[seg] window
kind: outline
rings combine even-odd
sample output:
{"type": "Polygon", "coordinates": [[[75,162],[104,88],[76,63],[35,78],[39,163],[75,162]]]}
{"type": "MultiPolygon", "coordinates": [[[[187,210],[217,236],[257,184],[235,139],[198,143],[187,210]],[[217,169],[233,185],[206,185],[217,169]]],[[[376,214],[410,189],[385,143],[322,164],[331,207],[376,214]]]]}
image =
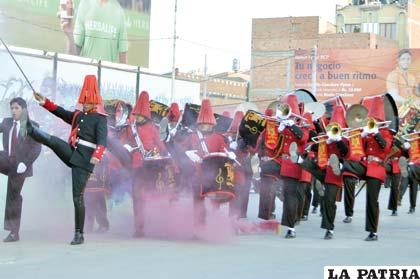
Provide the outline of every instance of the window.
{"type": "Polygon", "coordinates": [[[299,32],[300,30],[300,24],[298,23],[292,23],[292,32],[299,32]]]}
{"type": "Polygon", "coordinates": [[[381,23],[380,26],[380,30],[379,35],[395,40],[396,40],[397,36],[396,35],[396,23],[381,23]]]}
{"type": "Polygon", "coordinates": [[[345,24],[345,32],[348,33],[356,33],[360,32],[360,24],[345,24]]]}

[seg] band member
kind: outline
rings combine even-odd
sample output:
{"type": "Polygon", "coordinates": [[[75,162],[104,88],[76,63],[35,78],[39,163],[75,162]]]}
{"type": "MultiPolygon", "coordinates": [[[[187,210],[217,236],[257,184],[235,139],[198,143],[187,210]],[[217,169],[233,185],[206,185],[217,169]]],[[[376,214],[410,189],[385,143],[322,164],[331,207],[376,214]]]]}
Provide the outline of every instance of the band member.
{"type": "MultiPolygon", "coordinates": [[[[323,207],[321,228],[325,229],[326,231],[324,239],[328,240],[333,238],[334,230],[334,224],[336,213],[336,201],[338,197],[341,197],[341,190],[343,183],[342,176],[340,172],[338,174],[334,173],[332,168],[329,164],[323,169],[307,156],[304,161],[302,157],[298,162],[304,169],[310,172],[325,185],[325,190],[323,200],[323,207]]],[[[329,123],[327,127],[327,137],[320,139],[317,147],[318,157],[330,157],[329,161],[338,160],[338,158],[344,158],[348,151],[347,146],[341,135],[341,130],[347,127],[345,120],[345,109],[341,106],[335,106],[329,123]]],[[[294,160],[296,158],[294,152],[295,147],[291,147],[291,156],[294,160]]]]}
{"type": "Polygon", "coordinates": [[[256,147],[256,151],[260,160],[260,173],[259,208],[258,217],[265,220],[275,219],[274,211],[275,207],[275,197],[276,192],[275,187],[275,183],[280,179],[280,167],[281,163],[280,152],[281,147],[280,136],[278,130],[278,125],[274,119],[270,119],[273,115],[273,110],[269,108],[264,112],[268,119],[265,130],[259,136],[256,147]]]}
{"type": "Polygon", "coordinates": [[[246,218],[251,184],[253,174],[251,164],[251,154],[248,146],[244,139],[238,135],[239,126],[245,114],[241,111],[237,111],[234,116],[233,120],[226,134],[229,141],[229,149],[234,151],[241,165],[235,166],[235,178],[236,198],[230,202],[230,213],[240,218],[246,218]]]}
{"type": "MultiPolygon", "coordinates": [[[[304,197],[299,200],[298,211],[298,220],[307,221],[308,219],[309,210],[312,197],[312,190],[313,178],[310,172],[302,170],[300,181],[304,187],[304,197]]],[[[308,123],[304,125],[304,129],[307,129],[309,134],[307,146],[314,142],[312,142],[312,138],[317,135],[312,119],[312,114],[307,112],[303,116],[308,123]]],[[[308,155],[312,158],[316,157],[315,156],[315,152],[310,151],[308,155]]]]}
{"type": "MultiPolygon", "coordinates": [[[[27,105],[24,99],[18,97],[10,100],[10,106],[12,117],[3,119],[0,125],[0,133],[3,133],[3,145],[4,151],[0,151],[0,173],[8,176],[6,203],[4,222],[4,229],[10,232],[8,236],[4,239],[4,242],[14,242],[19,241],[19,233],[21,220],[22,204],[23,201],[21,193],[25,179],[33,175],[32,165],[39,155],[41,151],[41,145],[36,142],[26,135],[27,105]]],[[[35,123],[31,124],[35,126],[39,125],[35,123]]]]}
{"type": "Polygon", "coordinates": [[[401,171],[399,165],[399,158],[404,154],[404,150],[402,148],[402,143],[396,138],[394,138],[391,153],[387,157],[385,165],[387,172],[386,178],[390,183],[390,192],[388,206],[388,210],[392,210],[392,216],[397,216],[398,203],[399,199],[400,191],[400,187],[402,179],[401,178],[401,171]]]}
{"type": "Polygon", "coordinates": [[[383,96],[364,97],[361,102],[368,110],[368,124],[361,130],[362,143],[365,155],[361,162],[357,162],[344,160],[342,165],[335,161],[332,166],[334,171],[338,169],[356,174],[360,178],[366,180],[367,185],[366,188],[366,222],[365,229],[369,234],[365,241],[378,241],[378,236],[377,234],[379,218],[379,205],[378,201],[381,185],[385,181],[386,171],[384,165],[384,161],[391,150],[393,138],[392,132],[385,126],[380,127],[377,123],[385,120],[385,109],[383,96]]]}
{"type": "Polygon", "coordinates": [[[92,232],[94,227],[95,221],[99,226],[95,233],[106,233],[109,229],[109,223],[107,215],[106,197],[110,194],[110,173],[108,155],[105,155],[101,162],[97,165],[92,173],[89,177],[86,187],[85,192],[86,216],[86,232],[92,232]]]}
{"type": "MultiPolygon", "coordinates": [[[[299,165],[292,161],[290,155],[290,148],[292,143],[295,143],[299,152],[303,152],[309,136],[308,131],[297,126],[293,115],[291,117],[281,122],[278,128],[278,133],[281,134],[278,143],[280,146],[281,166],[280,170],[281,182],[283,186],[284,198],[281,225],[288,227],[288,230],[285,237],[288,238],[296,238],[295,225],[297,221],[298,196],[304,197],[304,185],[299,181],[301,177],[302,169],[299,165]]],[[[289,106],[288,110],[291,110],[292,114],[296,115],[300,115],[298,105],[297,95],[290,94],[285,96],[284,103],[289,106]]]]}
{"type": "Polygon", "coordinates": [[[28,135],[35,140],[51,148],[64,163],[72,169],[72,183],[73,199],[75,210],[75,234],[71,244],[74,245],[82,244],[84,240],[83,232],[85,219],[84,190],[88,179],[94,168],[100,161],[103,157],[107,141],[107,121],[103,107],[102,99],[100,95],[95,76],[89,75],[85,77],[78,103],[83,106],[83,110],[68,111],[57,105],[50,100],[39,93],[34,93],[35,99],[47,110],[67,123],[71,125],[71,131],[68,143],[33,126],[29,120],[27,125],[28,135]]]}
{"type": "Polygon", "coordinates": [[[131,153],[132,169],[133,182],[132,187],[132,192],[135,230],[134,237],[140,237],[144,236],[144,223],[145,219],[144,212],[145,193],[155,189],[156,171],[154,167],[146,163],[145,159],[160,154],[166,154],[166,149],[160,138],[159,129],[152,123],[151,116],[149,95],[146,91],[142,91],[132,113],[134,117],[133,121],[126,129],[122,139],[125,144],[126,149],[131,153]]]}
{"type": "MultiPolygon", "coordinates": [[[[194,164],[196,172],[195,178],[192,176],[193,184],[194,223],[196,227],[204,225],[206,213],[205,209],[204,198],[201,185],[205,179],[206,172],[207,171],[201,168],[201,163],[204,156],[212,153],[219,152],[225,153],[228,147],[225,137],[213,130],[216,125],[216,120],[212,110],[210,100],[204,99],[201,106],[197,120],[197,131],[194,132],[187,137],[182,144],[182,147],[187,155],[194,164]]],[[[229,151],[229,156],[236,159],[235,153],[229,151]]]]}
{"type": "Polygon", "coordinates": [[[399,164],[401,171],[401,175],[403,178],[407,178],[410,186],[410,207],[409,214],[413,214],[415,211],[417,196],[418,186],[420,182],[420,122],[417,122],[416,126],[413,132],[408,135],[408,141],[403,144],[404,148],[408,153],[409,162],[403,157],[400,158],[399,164]]]}

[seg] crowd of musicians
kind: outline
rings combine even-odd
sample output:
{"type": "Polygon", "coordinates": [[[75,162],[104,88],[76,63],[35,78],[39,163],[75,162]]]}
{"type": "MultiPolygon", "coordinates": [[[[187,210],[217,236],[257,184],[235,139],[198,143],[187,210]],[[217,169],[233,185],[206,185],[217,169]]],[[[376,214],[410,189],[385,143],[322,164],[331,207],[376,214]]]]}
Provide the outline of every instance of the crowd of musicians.
{"type": "Polygon", "coordinates": [[[40,105],[71,126],[68,142],[47,133],[29,118],[25,101],[19,97],[10,101],[12,117],[4,119],[0,127],[3,138],[4,151],[0,151],[0,172],[8,176],[8,187],[5,216],[5,229],[11,232],[4,241],[9,242],[18,241],[22,206],[21,191],[25,178],[32,175],[32,164],[40,154],[42,144],[49,148],[72,170],[72,190],[75,213],[75,234],[71,244],[75,245],[84,243],[84,229],[91,231],[96,221],[99,226],[97,232],[106,232],[109,228],[106,199],[111,188],[129,179],[132,183],[131,194],[133,206],[134,237],[142,237],[145,233],[145,204],[147,200],[163,198],[175,201],[179,195],[190,195],[193,201],[193,221],[196,228],[205,227],[207,210],[216,210],[224,203],[229,203],[229,214],[233,219],[246,218],[250,190],[253,184],[260,194],[258,218],[268,221],[276,219],[275,210],[276,196],[281,199],[283,207],[280,223],[286,229],[285,238],[296,238],[296,225],[308,218],[312,198],[313,214],[320,205],[321,228],[325,230],[325,239],[333,239],[336,219],[337,202],[344,199],[345,223],[352,223],[357,186],[364,185],[366,196],[365,230],[368,234],[366,241],[378,241],[379,219],[379,193],[384,184],[390,184],[389,210],[396,216],[403,192],[409,188],[411,214],[415,211],[417,190],[420,179],[420,128],[418,110],[409,121],[404,122],[404,134],[400,130],[401,125],[396,106],[389,94],[363,97],[358,105],[346,106],[339,97],[320,103],[308,92],[312,98],[310,102],[295,92],[286,95],[272,104],[262,113],[252,110],[235,112],[232,120],[228,112],[220,115],[214,113],[210,101],[205,99],[200,106],[188,104],[182,109],[175,103],[158,111],[158,122],[154,117],[157,102],[150,100],[147,92],[141,92],[134,108],[121,100],[104,101],[100,95],[95,76],[86,76],[78,101],[78,109],[70,112],[39,93],[34,92],[34,97],[40,105]],[[256,156],[259,160],[259,180],[256,180],[251,162],[256,156]]]}

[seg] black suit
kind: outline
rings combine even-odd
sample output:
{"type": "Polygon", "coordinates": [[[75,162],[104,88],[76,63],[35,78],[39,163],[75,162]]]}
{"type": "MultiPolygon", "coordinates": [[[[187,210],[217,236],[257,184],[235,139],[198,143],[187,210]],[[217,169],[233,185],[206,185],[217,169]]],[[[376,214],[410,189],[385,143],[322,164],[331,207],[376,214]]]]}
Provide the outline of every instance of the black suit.
{"type": "MultiPolygon", "coordinates": [[[[41,151],[41,145],[36,142],[28,136],[21,137],[18,132],[18,137],[16,145],[16,152],[15,156],[9,156],[9,140],[10,132],[13,127],[13,118],[5,118],[0,125],[0,133],[3,133],[3,145],[4,151],[0,151],[0,173],[8,176],[6,204],[4,226],[6,230],[19,233],[22,207],[22,200],[21,191],[26,177],[31,177],[33,174],[32,164],[38,157],[41,151]],[[25,164],[26,170],[24,173],[18,174],[17,169],[19,163],[25,164]]],[[[34,122],[33,125],[38,126],[34,122]]]]}

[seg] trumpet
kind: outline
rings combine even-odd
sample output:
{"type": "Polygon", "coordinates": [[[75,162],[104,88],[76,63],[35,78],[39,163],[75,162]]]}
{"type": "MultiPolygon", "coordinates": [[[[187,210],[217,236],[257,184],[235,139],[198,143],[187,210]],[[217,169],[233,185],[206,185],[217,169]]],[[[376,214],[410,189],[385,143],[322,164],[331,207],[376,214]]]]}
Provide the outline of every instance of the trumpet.
{"type": "Polygon", "coordinates": [[[402,135],[401,138],[405,141],[410,142],[415,141],[420,139],[420,131],[416,131],[418,132],[409,133],[411,134],[402,135]],[[416,137],[412,138],[410,137],[415,135],[416,135],[417,135],[416,137]]]}
{"type": "Polygon", "coordinates": [[[291,108],[290,105],[280,103],[282,104],[278,104],[276,112],[276,118],[280,119],[281,121],[286,120],[292,117],[299,119],[303,121],[307,122],[306,118],[303,117],[297,114],[293,113],[291,108]]]}
{"type": "Polygon", "coordinates": [[[333,123],[328,124],[326,128],[326,132],[328,132],[324,135],[322,135],[315,137],[313,137],[312,140],[313,142],[318,143],[327,142],[325,141],[329,138],[340,136],[342,136],[343,132],[343,128],[337,123],[335,122],[331,122],[333,123]]]}

